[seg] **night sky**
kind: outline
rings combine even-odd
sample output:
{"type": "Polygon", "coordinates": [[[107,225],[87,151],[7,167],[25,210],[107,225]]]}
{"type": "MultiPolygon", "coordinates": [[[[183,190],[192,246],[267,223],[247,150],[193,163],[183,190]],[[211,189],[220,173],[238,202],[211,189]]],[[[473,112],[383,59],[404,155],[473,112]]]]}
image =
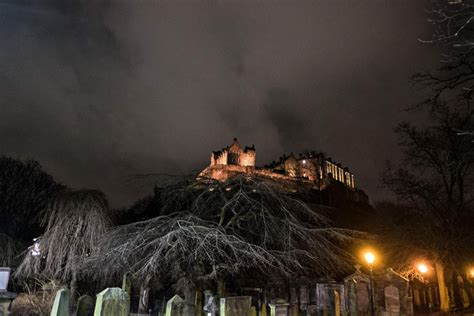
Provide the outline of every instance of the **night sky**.
{"type": "Polygon", "coordinates": [[[36,158],[57,180],[75,188],[96,188],[105,191],[114,207],[126,205],[145,192],[152,192],[149,184],[127,181],[131,175],[145,173],[189,174],[208,165],[211,150],[227,146],[235,136],[245,145],[256,145],[258,165],[263,165],[285,153],[313,149],[323,151],[355,172],[357,185],[368,193],[372,201],[388,196],[380,187],[380,173],[386,160],[396,158],[399,150],[393,128],[398,121],[411,116],[401,110],[420,100],[421,92],[410,80],[412,73],[437,66],[439,54],[434,47],[418,42],[419,38],[429,38],[431,31],[426,12],[429,2],[408,0],[338,1],[282,1],[268,0],[172,1],[142,0],[130,1],[70,0],[40,1],[0,0],[0,154],[23,158],[36,158]]]}

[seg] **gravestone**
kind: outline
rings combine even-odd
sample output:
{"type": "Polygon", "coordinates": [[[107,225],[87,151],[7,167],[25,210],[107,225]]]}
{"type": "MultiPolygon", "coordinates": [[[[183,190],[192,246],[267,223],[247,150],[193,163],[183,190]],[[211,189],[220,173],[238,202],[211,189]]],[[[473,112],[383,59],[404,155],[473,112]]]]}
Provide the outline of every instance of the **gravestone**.
{"type": "Polygon", "coordinates": [[[385,287],[384,291],[385,297],[385,307],[387,312],[392,313],[400,313],[400,301],[399,292],[398,288],[392,285],[385,287]]]}
{"type": "Polygon", "coordinates": [[[169,299],[166,305],[166,311],[165,316],[185,316],[184,311],[185,303],[183,299],[178,295],[174,295],[170,300],[169,299]]]}
{"type": "Polygon", "coordinates": [[[237,296],[235,297],[228,297],[220,299],[220,316],[251,316],[251,300],[252,300],[251,296],[237,296]]]}
{"type": "Polygon", "coordinates": [[[206,312],[206,316],[215,316],[217,313],[217,309],[216,296],[214,296],[210,290],[206,290],[205,292],[204,290],[204,305],[203,310],[206,312]]]}
{"type": "Polygon", "coordinates": [[[370,300],[368,284],[366,283],[357,283],[356,286],[356,296],[357,308],[358,312],[369,312],[370,310],[370,300]]]}
{"type": "Polygon", "coordinates": [[[117,288],[108,288],[99,293],[97,296],[94,312],[94,316],[128,316],[130,307],[130,296],[126,292],[121,289],[116,287],[117,288]]]}
{"type": "Polygon", "coordinates": [[[255,306],[251,306],[251,316],[257,316],[257,311],[255,306]]]}
{"type": "Polygon", "coordinates": [[[309,290],[307,286],[301,286],[300,289],[300,305],[309,305],[310,303],[310,295],[309,290]]]}
{"type": "Polygon", "coordinates": [[[94,314],[95,299],[88,295],[84,295],[79,298],[79,299],[78,298],[76,315],[79,316],[93,316],[94,314]]]}
{"type": "Polygon", "coordinates": [[[56,294],[50,316],[69,316],[69,304],[70,298],[69,291],[65,289],[62,289],[58,291],[57,290],[56,294]]]}
{"type": "Polygon", "coordinates": [[[7,315],[9,314],[9,310],[11,303],[16,296],[16,293],[10,292],[7,291],[10,273],[10,268],[0,268],[0,316],[7,315]]]}
{"type": "Polygon", "coordinates": [[[10,272],[10,268],[0,267],[0,291],[4,292],[8,290],[7,289],[9,281],[10,272]]]}
{"type": "Polygon", "coordinates": [[[270,316],[286,316],[288,315],[289,307],[290,304],[286,301],[282,299],[278,299],[274,300],[271,300],[273,301],[269,304],[270,308],[270,316]]]}
{"type": "Polygon", "coordinates": [[[297,289],[293,287],[291,288],[290,289],[290,303],[293,304],[298,304],[298,296],[297,289]]]}

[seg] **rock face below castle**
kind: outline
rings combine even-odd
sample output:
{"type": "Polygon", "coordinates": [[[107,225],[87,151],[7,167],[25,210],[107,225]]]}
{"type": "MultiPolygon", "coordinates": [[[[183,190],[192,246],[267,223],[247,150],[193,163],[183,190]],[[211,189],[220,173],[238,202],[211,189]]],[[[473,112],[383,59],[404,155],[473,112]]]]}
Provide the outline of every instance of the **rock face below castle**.
{"type": "Polygon", "coordinates": [[[338,188],[346,192],[345,196],[351,196],[350,200],[356,200],[368,203],[368,198],[363,191],[357,189],[354,175],[349,171],[347,167],[342,167],[341,164],[333,162],[331,158],[327,158],[323,153],[313,152],[309,152],[301,154],[297,157],[291,153],[289,156],[284,155],[277,161],[263,167],[256,167],[256,151],[254,145],[242,147],[235,137],[233,143],[219,151],[215,151],[211,153],[210,165],[201,172],[198,177],[202,179],[212,179],[220,181],[224,181],[239,174],[245,174],[266,177],[299,185],[309,186],[320,191],[328,189],[338,188]]]}

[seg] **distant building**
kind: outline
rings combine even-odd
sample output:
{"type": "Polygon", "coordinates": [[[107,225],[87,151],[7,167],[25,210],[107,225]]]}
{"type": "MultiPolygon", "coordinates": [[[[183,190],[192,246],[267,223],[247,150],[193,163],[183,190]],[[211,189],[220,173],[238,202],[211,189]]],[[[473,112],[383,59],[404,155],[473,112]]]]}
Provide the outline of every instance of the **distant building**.
{"type": "Polygon", "coordinates": [[[332,181],[336,181],[342,184],[347,188],[352,190],[356,189],[354,174],[350,173],[347,167],[342,167],[340,163],[333,162],[331,158],[327,158],[323,153],[310,152],[301,154],[297,157],[292,153],[288,156],[284,155],[279,160],[263,167],[256,167],[256,151],[254,145],[250,146],[242,147],[235,137],[233,143],[219,151],[215,151],[211,153],[210,165],[201,172],[199,176],[202,178],[208,178],[223,181],[236,174],[245,173],[285,180],[294,181],[301,181],[308,184],[312,184],[317,185],[320,189],[324,187],[332,181]]]}

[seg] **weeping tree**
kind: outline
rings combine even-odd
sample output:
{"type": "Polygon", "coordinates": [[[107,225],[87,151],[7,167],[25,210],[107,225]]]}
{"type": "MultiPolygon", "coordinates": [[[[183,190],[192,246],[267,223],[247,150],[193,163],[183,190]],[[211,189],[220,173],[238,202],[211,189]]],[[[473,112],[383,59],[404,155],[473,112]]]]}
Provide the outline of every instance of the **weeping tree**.
{"type": "Polygon", "coordinates": [[[42,223],[45,227],[45,232],[28,251],[23,261],[15,273],[16,277],[25,278],[33,277],[38,278],[53,279],[69,284],[72,291],[76,290],[78,280],[83,277],[82,268],[83,263],[97,245],[99,240],[112,225],[112,214],[105,196],[102,192],[93,190],[79,190],[77,191],[67,191],[57,196],[47,205],[42,223]]]}
{"type": "Polygon", "coordinates": [[[354,232],[331,227],[327,219],[320,215],[317,208],[301,202],[285,184],[262,178],[237,176],[227,181],[221,182],[203,179],[160,188],[157,216],[147,220],[117,227],[105,235],[99,247],[90,260],[90,272],[96,272],[99,266],[103,277],[112,277],[118,273],[131,272],[137,280],[155,280],[162,283],[170,281],[183,293],[188,306],[193,308],[195,290],[207,282],[256,270],[266,277],[287,276],[291,274],[329,276],[344,270],[350,257],[341,247],[341,243],[352,240],[354,232]]]}

